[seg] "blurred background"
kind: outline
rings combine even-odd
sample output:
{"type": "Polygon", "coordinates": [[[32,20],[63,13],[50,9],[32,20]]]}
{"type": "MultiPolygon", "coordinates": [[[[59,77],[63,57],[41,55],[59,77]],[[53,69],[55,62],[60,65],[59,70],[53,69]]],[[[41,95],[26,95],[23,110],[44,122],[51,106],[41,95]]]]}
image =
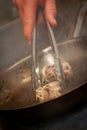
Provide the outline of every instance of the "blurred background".
{"type": "Polygon", "coordinates": [[[14,6],[12,2],[12,0],[0,0],[0,26],[1,26],[8,23],[9,22],[17,18],[18,18],[18,14],[17,10],[14,6]]]}

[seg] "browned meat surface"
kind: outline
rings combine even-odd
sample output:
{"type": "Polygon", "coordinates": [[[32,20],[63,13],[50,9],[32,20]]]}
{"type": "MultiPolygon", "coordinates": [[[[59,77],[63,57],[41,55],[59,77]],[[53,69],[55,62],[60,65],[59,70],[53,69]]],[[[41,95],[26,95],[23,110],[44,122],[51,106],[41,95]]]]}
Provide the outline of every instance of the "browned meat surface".
{"type": "MultiPolygon", "coordinates": [[[[45,83],[49,83],[50,82],[59,80],[58,75],[57,77],[56,69],[54,65],[47,65],[49,66],[45,66],[42,70],[41,72],[42,82],[45,83]]],[[[63,67],[64,75],[66,79],[68,79],[72,77],[72,68],[68,62],[64,62],[62,63],[63,67]]]]}
{"type": "Polygon", "coordinates": [[[51,81],[56,81],[57,80],[57,76],[56,69],[54,65],[51,65],[44,67],[41,72],[42,82],[44,83],[53,82],[51,81]]]}
{"type": "Polygon", "coordinates": [[[40,101],[38,102],[44,102],[58,97],[61,96],[61,89],[59,85],[58,81],[54,81],[56,82],[52,82],[42,87],[40,87],[37,89],[36,90],[36,99],[40,101]]]}
{"type": "MultiPolygon", "coordinates": [[[[40,100],[38,101],[40,102],[44,102],[58,97],[61,96],[62,91],[60,86],[59,83],[60,79],[61,81],[59,74],[60,76],[59,72],[57,75],[56,69],[54,65],[47,65],[49,66],[45,66],[41,71],[42,84],[43,86],[39,88],[36,89],[36,99],[40,100]]],[[[68,62],[62,62],[63,67],[64,75],[66,79],[70,79],[72,76],[72,68],[68,62]]]]}

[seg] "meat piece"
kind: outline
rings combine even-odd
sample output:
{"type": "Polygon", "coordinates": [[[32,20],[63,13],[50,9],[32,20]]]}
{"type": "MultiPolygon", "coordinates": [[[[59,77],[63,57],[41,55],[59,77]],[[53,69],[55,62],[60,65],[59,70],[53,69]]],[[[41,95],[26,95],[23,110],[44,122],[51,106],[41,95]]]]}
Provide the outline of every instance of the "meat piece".
{"type": "Polygon", "coordinates": [[[52,82],[50,83],[45,85],[45,86],[37,88],[36,91],[36,99],[40,101],[38,102],[44,102],[49,100],[54,99],[60,96],[61,96],[61,92],[62,92],[60,87],[58,81],[54,81],[56,82],[52,82]]]}
{"type": "MultiPolygon", "coordinates": [[[[46,66],[42,69],[41,74],[42,79],[42,83],[48,83],[54,81],[60,80],[58,76],[59,76],[59,74],[57,75],[55,66],[53,65],[49,65],[47,66],[46,66]]],[[[64,73],[65,78],[68,79],[72,77],[72,68],[68,62],[62,62],[64,73]]]]}
{"type": "Polygon", "coordinates": [[[50,65],[45,67],[44,67],[41,72],[42,81],[44,84],[44,82],[48,83],[54,81],[58,80],[57,79],[57,76],[56,69],[54,65],[50,65]]]}
{"type": "MultiPolygon", "coordinates": [[[[61,88],[59,84],[60,80],[61,80],[59,74],[60,76],[59,72],[57,76],[57,74],[55,66],[53,64],[51,65],[45,66],[41,71],[41,75],[43,87],[40,87],[36,89],[36,99],[40,100],[38,101],[40,102],[44,102],[49,100],[54,99],[60,96],[61,96],[62,92],[61,88]]],[[[72,76],[72,68],[68,62],[62,62],[64,74],[66,79],[70,79],[72,76]]]]}

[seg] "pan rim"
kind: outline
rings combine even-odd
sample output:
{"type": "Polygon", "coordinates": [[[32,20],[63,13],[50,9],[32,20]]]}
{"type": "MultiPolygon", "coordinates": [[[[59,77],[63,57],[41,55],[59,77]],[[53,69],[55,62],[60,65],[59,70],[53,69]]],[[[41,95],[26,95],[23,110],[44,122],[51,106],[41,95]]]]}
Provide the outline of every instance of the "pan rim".
{"type": "MultiPolygon", "coordinates": [[[[15,67],[17,66],[28,59],[32,58],[31,57],[31,55],[30,55],[28,56],[27,56],[19,60],[15,63],[7,68],[1,71],[0,73],[5,73],[11,70],[15,67]]],[[[79,42],[80,41],[86,40],[87,42],[87,36],[81,36],[83,37],[78,37],[67,40],[56,44],[58,45],[56,46],[66,45],[64,44],[72,43],[72,40],[74,42],[75,41],[79,42]]],[[[51,47],[50,46],[46,48],[39,52],[39,54],[45,52],[43,51],[51,50],[51,47]]]]}

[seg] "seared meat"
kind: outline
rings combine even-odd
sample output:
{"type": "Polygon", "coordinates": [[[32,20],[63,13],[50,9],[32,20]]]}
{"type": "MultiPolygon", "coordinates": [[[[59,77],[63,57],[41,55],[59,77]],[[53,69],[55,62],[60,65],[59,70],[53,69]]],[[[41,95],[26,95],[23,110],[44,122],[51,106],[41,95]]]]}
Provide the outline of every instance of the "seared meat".
{"type": "MultiPolygon", "coordinates": [[[[36,89],[36,99],[40,100],[38,101],[40,102],[44,102],[58,97],[61,96],[62,92],[61,87],[59,83],[61,79],[60,78],[60,74],[56,72],[56,69],[54,65],[47,65],[49,66],[45,66],[41,71],[42,84],[43,86],[36,89]]],[[[72,69],[69,63],[67,62],[62,62],[64,74],[66,79],[67,79],[71,78],[72,74],[72,69]]]]}
{"type": "MultiPolygon", "coordinates": [[[[49,83],[50,82],[59,80],[59,74],[57,75],[56,69],[54,65],[48,65],[50,66],[46,66],[42,69],[41,74],[42,79],[42,83],[49,83]]],[[[71,78],[72,74],[72,68],[68,62],[64,62],[62,63],[63,67],[64,75],[66,79],[67,79],[71,78]]]]}
{"type": "Polygon", "coordinates": [[[41,72],[42,82],[43,83],[48,83],[54,81],[58,80],[57,79],[57,76],[56,69],[54,65],[51,65],[44,67],[41,72]]]}
{"type": "Polygon", "coordinates": [[[52,82],[50,83],[45,85],[45,86],[37,88],[36,91],[36,99],[40,101],[38,102],[44,102],[58,97],[61,96],[61,89],[59,85],[58,81],[54,81],[56,82],[52,82]]]}

